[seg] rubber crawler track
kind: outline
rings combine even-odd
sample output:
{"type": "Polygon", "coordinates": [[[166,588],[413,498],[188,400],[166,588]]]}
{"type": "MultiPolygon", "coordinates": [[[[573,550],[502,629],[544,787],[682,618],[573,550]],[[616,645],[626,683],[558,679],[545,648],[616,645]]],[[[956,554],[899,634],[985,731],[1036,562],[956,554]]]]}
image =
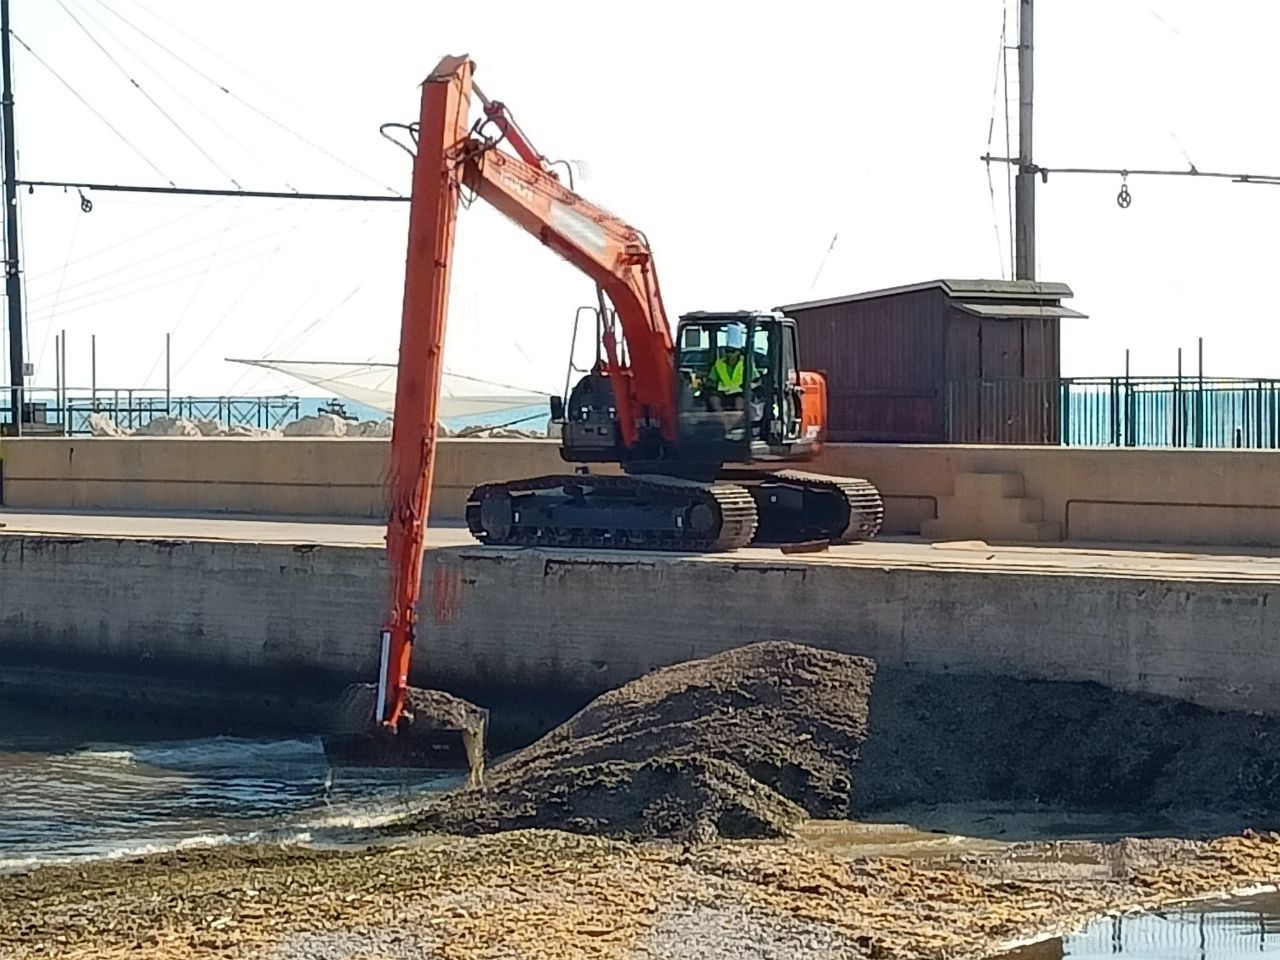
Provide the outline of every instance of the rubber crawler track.
{"type": "Polygon", "coordinates": [[[733,483],[708,484],[664,476],[557,475],[478,486],[472,492],[465,511],[469,530],[480,543],[498,545],[704,552],[732,551],[750,543],[757,529],[757,507],[748,489],[733,483]],[[688,510],[705,504],[717,519],[709,531],[699,536],[688,530],[658,531],[620,528],[614,529],[552,527],[512,524],[504,535],[484,528],[482,505],[487,498],[556,490],[567,485],[589,485],[592,491],[604,494],[643,495],[688,510]]]}
{"type": "Polygon", "coordinates": [[[884,512],[883,500],[877,488],[866,479],[822,475],[792,470],[782,470],[769,473],[758,473],[756,479],[770,479],[803,486],[811,490],[828,490],[843,496],[848,505],[849,511],[848,521],[843,530],[829,532],[829,538],[834,544],[870,540],[877,536],[883,524],[884,512]]]}

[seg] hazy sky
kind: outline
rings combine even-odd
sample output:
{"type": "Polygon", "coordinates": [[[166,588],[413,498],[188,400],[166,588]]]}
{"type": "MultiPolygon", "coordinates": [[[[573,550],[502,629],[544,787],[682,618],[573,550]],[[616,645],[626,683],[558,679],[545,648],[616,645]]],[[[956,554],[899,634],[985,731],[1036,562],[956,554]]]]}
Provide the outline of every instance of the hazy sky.
{"type": "MultiPolygon", "coordinates": [[[[594,2],[450,4],[402,0],[219,0],[12,0],[14,32],[127,140],[128,145],[23,47],[14,45],[21,176],[28,178],[206,186],[366,192],[408,188],[408,158],[377,135],[380,122],[416,118],[419,81],[443,54],[470,53],[487,94],[505,100],[543,153],[587,162],[580,192],[644,229],[653,244],[672,316],[688,310],[759,307],[940,277],[999,277],[1009,269],[1004,169],[980,164],[994,110],[994,152],[1004,153],[1004,99],[997,87],[1002,0],[887,2],[594,2]],[[814,281],[834,233],[837,245],[814,281]]],[[[37,384],[53,384],[53,333],[67,329],[70,383],[88,384],[90,334],[97,333],[100,385],[163,385],[163,333],[173,332],[174,391],[184,394],[299,391],[297,383],[223,362],[226,356],[393,360],[397,346],[406,206],[93,194],[94,212],[82,214],[76,194],[45,188],[22,198],[30,343],[37,384]]],[[[1116,374],[1131,346],[1135,372],[1172,373],[1176,350],[1205,336],[1209,373],[1280,376],[1275,307],[1266,291],[1276,259],[1280,187],[1178,179],[1131,179],[1132,207],[1116,207],[1119,178],[1055,177],[1039,190],[1039,277],[1069,282],[1087,319],[1064,327],[1065,373],[1116,374]]],[[[1268,0],[1038,0],[1036,159],[1045,165],[1149,166],[1280,174],[1280,126],[1272,120],[1279,73],[1280,5],[1268,0]]],[[[446,361],[453,371],[555,390],[563,380],[575,306],[593,301],[590,282],[479,203],[461,215],[446,361]]],[[[1011,113],[1016,127],[1016,63],[1009,54],[1011,113]]],[[[1009,0],[1010,43],[1015,42],[1017,0],[1009,0]]]]}

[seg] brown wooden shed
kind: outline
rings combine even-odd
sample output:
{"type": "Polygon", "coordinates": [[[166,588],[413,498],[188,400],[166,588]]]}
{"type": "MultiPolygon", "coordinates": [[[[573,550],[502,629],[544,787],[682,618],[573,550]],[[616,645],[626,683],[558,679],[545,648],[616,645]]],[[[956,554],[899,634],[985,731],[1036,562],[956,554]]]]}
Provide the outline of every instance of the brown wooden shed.
{"type": "Polygon", "coordinates": [[[798,322],[802,367],[826,375],[829,401],[828,440],[835,442],[994,442],[1059,443],[1060,434],[1060,320],[1086,316],[1061,305],[1073,293],[1066,284],[1034,281],[939,280],[778,307],[798,322]]]}

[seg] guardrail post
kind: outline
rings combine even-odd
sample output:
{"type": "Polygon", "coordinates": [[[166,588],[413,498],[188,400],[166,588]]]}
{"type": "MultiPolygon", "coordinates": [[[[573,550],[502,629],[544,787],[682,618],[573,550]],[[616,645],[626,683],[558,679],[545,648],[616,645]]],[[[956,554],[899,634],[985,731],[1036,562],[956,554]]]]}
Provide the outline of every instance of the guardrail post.
{"type": "Polygon", "coordinates": [[[1261,449],[1266,445],[1263,441],[1264,429],[1263,423],[1264,409],[1263,385],[1260,380],[1257,384],[1255,407],[1255,433],[1254,442],[1250,443],[1251,448],[1261,449]]]}
{"type": "Polygon", "coordinates": [[[1071,380],[1063,380],[1062,385],[1062,445],[1070,445],[1072,436],[1071,380]]]}

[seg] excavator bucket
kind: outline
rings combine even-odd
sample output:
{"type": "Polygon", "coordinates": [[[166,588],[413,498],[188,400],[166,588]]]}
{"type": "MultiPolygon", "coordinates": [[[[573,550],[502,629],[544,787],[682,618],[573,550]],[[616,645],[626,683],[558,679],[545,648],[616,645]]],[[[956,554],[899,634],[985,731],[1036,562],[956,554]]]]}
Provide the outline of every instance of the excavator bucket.
{"type": "Polygon", "coordinates": [[[411,687],[407,691],[407,704],[394,731],[374,723],[374,711],[377,689],[375,684],[355,684],[346,688],[338,703],[331,730],[322,740],[327,758],[332,766],[383,767],[416,767],[447,770],[467,770],[470,784],[478,786],[483,778],[489,711],[445,692],[411,687]]]}

